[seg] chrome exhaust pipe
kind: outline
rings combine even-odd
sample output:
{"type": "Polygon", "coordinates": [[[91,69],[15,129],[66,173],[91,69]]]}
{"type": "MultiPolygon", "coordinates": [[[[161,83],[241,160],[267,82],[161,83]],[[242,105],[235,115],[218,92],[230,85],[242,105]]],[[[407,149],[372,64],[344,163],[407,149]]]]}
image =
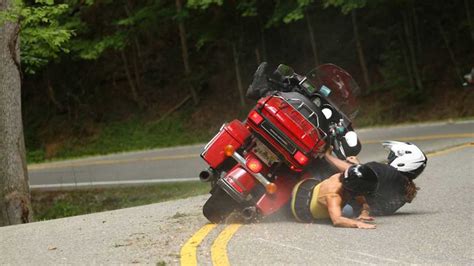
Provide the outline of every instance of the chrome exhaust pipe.
{"type": "Polygon", "coordinates": [[[199,175],[200,181],[205,182],[209,182],[214,179],[216,174],[214,170],[210,168],[209,168],[200,172],[199,175]]]}
{"type": "Polygon", "coordinates": [[[244,208],[241,212],[241,214],[243,218],[246,222],[250,222],[254,221],[257,217],[257,212],[256,207],[252,206],[244,208]]]}

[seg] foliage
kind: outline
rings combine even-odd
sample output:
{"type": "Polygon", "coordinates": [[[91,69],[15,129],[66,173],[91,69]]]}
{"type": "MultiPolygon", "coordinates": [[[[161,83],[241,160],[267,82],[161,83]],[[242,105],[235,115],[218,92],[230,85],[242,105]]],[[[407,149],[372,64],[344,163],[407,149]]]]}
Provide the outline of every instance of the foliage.
{"type": "Polygon", "coordinates": [[[333,6],[336,7],[340,7],[343,14],[346,14],[355,9],[357,9],[362,8],[366,6],[368,1],[366,0],[324,0],[324,6],[327,7],[333,6]]]}
{"type": "Polygon", "coordinates": [[[62,146],[63,147],[52,154],[46,155],[43,147],[38,147],[35,149],[29,149],[27,153],[27,160],[29,163],[40,162],[52,156],[63,159],[120,152],[172,146],[192,144],[202,142],[206,140],[210,137],[207,132],[191,132],[184,127],[185,118],[173,116],[157,123],[151,122],[146,122],[140,119],[132,118],[127,122],[115,123],[110,123],[101,128],[99,133],[88,138],[81,138],[77,139],[73,138],[69,138],[62,146]]]}
{"type": "Polygon", "coordinates": [[[55,191],[32,191],[32,200],[33,210],[36,220],[47,220],[98,212],[143,205],[183,198],[199,195],[207,193],[209,189],[209,185],[205,183],[197,181],[189,182],[165,183],[156,185],[127,187],[92,189],[86,189],[66,191],[61,192],[55,191]]]}
{"type": "Polygon", "coordinates": [[[21,59],[27,73],[34,73],[39,69],[43,67],[50,61],[58,59],[61,54],[70,52],[67,46],[74,33],[73,27],[75,23],[71,21],[64,23],[60,22],[61,17],[67,13],[68,9],[68,4],[55,4],[53,0],[35,0],[33,4],[27,5],[20,1],[16,1],[12,9],[0,15],[0,21],[11,20],[19,20],[21,27],[20,41],[21,59]]]}
{"type": "Polygon", "coordinates": [[[187,2],[187,6],[193,8],[207,9],[208,8],[212,5],[216,5],[221,6],[223,5],[223,0],[190,0],[188,1],[187,2]]]}
{"type": "MultiPolygon", "coordinates": [[[[194,137],[185,130],[191,116],[179,117],[183,113],[201,112],[206,109],[203,120],[212,120],[211,128],[229,118],[221,111],[215,111],[216,102],[232,108],[236,102],[233,48],[237,51],[244,87],[249,84],[259,61],[267,60],[274,64],[285,63],[293,66],[299,73],[304,73],[312,63],[311,55],[316,48],[320,62],[337,64],[348,70],[360,82],[362,78],[359,66],[351,18],[346,15],[357,8],[358,30],[373,87],[365,91],[366,98],[379,93],[397,92],[390,101],[403,102],[409,99],[419,105],[422,99],[430,98],[437,86],[457,86],[459,73],[463,74],[470,70],[474,57],[469,31],[468,13],[463,2],[435,0],[428,2],[408,0],[387,1],[381,0],[322,0],[261,1],[183,0],[182,12],[177,12],[176,1],[81,0],[41,1],[28,0],[15,12],[2,14],[3,19],[23,19],[21,38],[22,62],[27,71],[24,80],[23,95],[29,160],[34,161],[56,156],[67,157],[190,143],[205,140],[209,134],[203,131],[194,137]],[[178,121],[162,121],[158,126],[150,122],[148,113],[159,114],[166,113],[186,97],[189,84],[196,85],[202,103],[193,109],[177,110],[178,121]],[[178,22],[182,22],[186,29],[191,74],[184,79],[178,22]],[[413,88],[413,69],[419,69],[422,84],[428,89],[421,91],[413,88]],[[147,107],[142,109],[131,103],[134,91],[147,107]],[[54,152],[45,154],[45,148],[57,142],[62,144],[54,152]],[[91,125],[93,134],[84,133],[85,122],[91,125]],[[439,24],[444,28],[447,40],[440,35],[439,24]],[[309,29],[313,29],[314,43],[310,43],[309,29]],[[205,104],[205,100],[215,96],[214,102],[205,104]],[[309,14],[311,19],[302,21],[309,14]]],[[[389,121],[388,116],[371,121],[389,121]]],[[[381,106],[399,106],[383,102],[381,106]]]]}

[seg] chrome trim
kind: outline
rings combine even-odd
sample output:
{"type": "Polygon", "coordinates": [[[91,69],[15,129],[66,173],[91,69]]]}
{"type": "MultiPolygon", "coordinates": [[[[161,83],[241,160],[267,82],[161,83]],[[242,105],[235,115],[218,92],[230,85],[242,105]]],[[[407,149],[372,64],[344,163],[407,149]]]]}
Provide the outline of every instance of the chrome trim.
{"type": "MultiPolygon", "coordinates": [[[[302,85],[307,79],[308,81],[307,77],[304,77],[298,84],[298,85],[302,85]]],[[[312,85],[312,84],[311,83],[311,85],[312,85]]]]}
{"type": "Polygon", "coordinates": [[[265,186],[265,187],[271,183],[271,182],[268,181],[262,174],[253,172],[247,167],[245,158],[244,158],[239,154],[236,152],[234,152],[232,156],[244,169],[258,180],[261,184],[265,186]]]}
{"type": "Polygon", "coordinates": [[[317,129],[319,128],[319,118],[317,114],[315,113],[313,109],[312,109],[308,106],[301,100],[296,98],[290,98],[287,100],[283,99],[288,102],[288,101],[301,102],[301,104],[296,108],[292,106],[294,108],[298,111],[304,106],[305,107],[310,111],[311,111],[310,118],[314,115],[316,116],[316,120],[317,124],[316,126],[311,122],[302,114],[300,113],[307,122],[311,124],[311,125],[317,129]]]}

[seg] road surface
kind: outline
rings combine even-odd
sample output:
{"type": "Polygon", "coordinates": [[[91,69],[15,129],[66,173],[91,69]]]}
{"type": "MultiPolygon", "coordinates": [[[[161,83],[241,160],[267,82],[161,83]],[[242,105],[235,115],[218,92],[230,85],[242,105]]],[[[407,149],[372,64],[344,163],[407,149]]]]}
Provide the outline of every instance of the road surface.
{"type": "MultiPolygon", "coordinates": [[[[233,224],[209,225],[200,212],[208,195],[199,196],[186,199],[106,212],[0,228],[0,264],[22,265],[27,264],[123,264],[212,265],[273,265],[384,264],[474,265],[473,193],[474,189],[474,138],[462,135],[455,139],[453,135],[461,132],[451,132],[452,124],[427,126],[437,130],[431,132],[424,126],[416,126],[371,130],[365,133],[371,138],[380,138],[384,133],[405,136],[419,130],[424,137],[415,142],[430,151],[427,168],[415,182],[422,188],[413,203],[405,205],[394,216],[376,217],[377,230],[369,230],[336,228],[329,224],[303,224],[285,216],[272,217],[260,223],[244,225],[233,224]],[[438,136],[435,140],[428,136],[438,136]],[[445,137],[439,138],[442,133],[445,137]]],[[[373,154],[366,150],[361,156],[361,160],[383,159],[385,155],[374,150],[373,154]]],[[[473,133],[471,122],[460,125],[466,128],[463,134],[473,133]]]]}
{"type": "MultiPolygon", "coordinates": [[[[148,151],[126,153],[49,163],[28,165],[31,188],[70,188],[86,186],[96,186],[126,184],[133,184],[197,180],[198,173],[207,166],[199,156],[202,151],[204,144],[184,147],[159,149],[148,151]]],[[[427,151],[438,149],[452,145],[467,142],[474,137],[474,120],[461,122],[448,122],[425,124],[419,124],[391,127],[384,127],[364,129],[357,131],[363,144],[362,157],[372,160],[386,156],[380,142],[389,139],[408,141],[412,141],[427,151]]]]}

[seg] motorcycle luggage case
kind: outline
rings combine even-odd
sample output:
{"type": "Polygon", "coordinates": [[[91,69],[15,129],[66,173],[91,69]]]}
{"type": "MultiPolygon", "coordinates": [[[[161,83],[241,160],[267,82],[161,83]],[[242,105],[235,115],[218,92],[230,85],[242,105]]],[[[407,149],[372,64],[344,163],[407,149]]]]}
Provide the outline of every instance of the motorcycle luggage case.
{"type": "Polygon", "coordinates": [[[249,116],[251,122],[247,123],[275,148],[289,161],[294,165],[300,165],[293,156],[298,150],[310,158],[318,153],[323,151],[325,144],[325,133],[319,130],[310,120],[317,121],[319,115],[305,104],[299,104],[300,111],[281,96],[269,96],[260,100],[258,106],[255,110],[265,119],[257,125],[249,116]],[[305,111],[310,110],[311,116],[309,118],[302,115],[302,111],[305,111]]]}
{"type": "Polygon", "coordinates": [[[250,135],[250,133],[243,123],[237,120],[233,120],[232,122],[223,125],[217,135],[204,147],[204,151],[201,153],[201,157],[209,164],[209,166],[215,169],[223,162],[228,158],[224,153],[224,150],[227,145],[232,145],[236,151],[244,144],[246,140],[250,135]]]}

